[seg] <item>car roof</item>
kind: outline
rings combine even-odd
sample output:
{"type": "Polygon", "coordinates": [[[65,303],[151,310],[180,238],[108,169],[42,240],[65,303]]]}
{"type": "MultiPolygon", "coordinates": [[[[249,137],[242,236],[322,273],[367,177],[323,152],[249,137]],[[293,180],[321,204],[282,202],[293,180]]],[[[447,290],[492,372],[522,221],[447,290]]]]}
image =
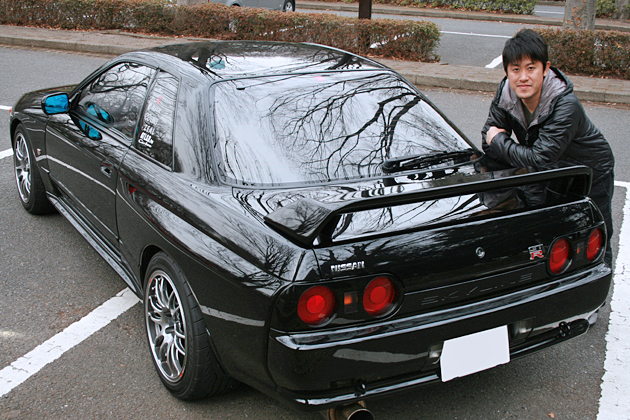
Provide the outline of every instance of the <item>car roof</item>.
{"type": "Polygon", "coordinates": [[[171,56],[202,70],[209,75],[219,79],[262,76],[271,74],[308,73],[325,71],[354,70],[381,70],[389,68],[369,59],[341,50],[316,44],[250,41],[206,41],[169,45],[152,48],[148,52],[155,52],[171,56]]]}

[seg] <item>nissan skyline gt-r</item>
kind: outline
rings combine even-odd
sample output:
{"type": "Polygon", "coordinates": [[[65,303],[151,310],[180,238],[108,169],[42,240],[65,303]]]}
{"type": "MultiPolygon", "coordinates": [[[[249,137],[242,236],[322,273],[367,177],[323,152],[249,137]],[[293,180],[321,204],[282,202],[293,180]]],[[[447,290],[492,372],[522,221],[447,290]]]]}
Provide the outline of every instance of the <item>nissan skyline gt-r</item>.
{"type": "Polygon", "coordinates": [[[10,130],[19,198],[27,211],[40,214],[55,210],[64,215],[142,300],[149,351],[162,383],[177,397],[190,400],[216,394],[242,382],[302,410],[327,410],[467,375],[490,368],[585,333],[605,301],[611,281],[611,270],[603,261],[607,236],[602,216],[589,197],[591,170],[584,167],[542,168],[506,168],[484,156],[420,91],[396,72],[372,60],[320,45],[256,42],[202,42],[168,46],[125,54],[107,63],[77,85],[28,93],[12,108],[10,130]]]}

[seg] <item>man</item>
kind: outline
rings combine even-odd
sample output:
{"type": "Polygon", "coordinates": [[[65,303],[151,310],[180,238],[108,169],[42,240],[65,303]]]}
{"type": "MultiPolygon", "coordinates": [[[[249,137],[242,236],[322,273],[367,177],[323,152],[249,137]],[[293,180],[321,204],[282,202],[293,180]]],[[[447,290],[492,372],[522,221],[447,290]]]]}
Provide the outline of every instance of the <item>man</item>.
{"type": "Polygon", "coordinates": [[[523,29],[506,42],[502,57],[506,76],[500,84],[490,108],[489,116],[482,132],[482,147],[488,158],[511,167],[523,167],[550,168],[583,165],[593,169],[593,181],[590,196],[604,216],[609,239],[607,245],[605,260],[608,265],[612,266],[611,238],[612,232],[611,202],[614,188],[614,159],[611,148],[601,133],[589,120],[581,104],[573,92],[573,85],[563,73],[549,64],[547,46],[542,37],[531,29],[523,29]],[[510,139],[513,133],[517,141],[510,139]]]}

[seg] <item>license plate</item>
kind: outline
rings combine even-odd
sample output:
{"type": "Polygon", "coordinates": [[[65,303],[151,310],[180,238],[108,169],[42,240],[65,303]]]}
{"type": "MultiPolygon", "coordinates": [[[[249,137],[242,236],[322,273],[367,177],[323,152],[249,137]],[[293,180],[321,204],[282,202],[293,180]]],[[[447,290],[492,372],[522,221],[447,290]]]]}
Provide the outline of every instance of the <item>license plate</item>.
{"type": "Polygon", "coordinates": [[[507,326],[503,326],[497,328],[445,341],[440,360],[442,382],[445,382],[455,378],[464,376],[494,367],[506,363],[510,362],[509,344],[507,326]]]}

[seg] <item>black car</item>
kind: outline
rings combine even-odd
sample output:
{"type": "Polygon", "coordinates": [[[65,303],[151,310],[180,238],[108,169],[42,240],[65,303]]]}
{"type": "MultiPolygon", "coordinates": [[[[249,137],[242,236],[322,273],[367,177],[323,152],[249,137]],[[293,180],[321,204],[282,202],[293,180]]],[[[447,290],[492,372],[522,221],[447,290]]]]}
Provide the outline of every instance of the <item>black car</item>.
{"type": "Polygon", "coordinates": [[[607,237],[601,214],[588,196],[591,180],[590,168],[504,168],[488,159],[420,92],[396,72],[372,60],[320,45],[255,42],[203,42],[168,46],[125,54],[104,65],[78,85],[28,93],[13,107],[10,126],[18,191],[24,208],[31,213],[61,212],[143,300],[147,338],[161,382],[178,398],[191,399],[216,394],[241,381],[301,410],[327,410],[484,370],[585,333],[607,296],[612,272],[602,260],[607,237]]]}

